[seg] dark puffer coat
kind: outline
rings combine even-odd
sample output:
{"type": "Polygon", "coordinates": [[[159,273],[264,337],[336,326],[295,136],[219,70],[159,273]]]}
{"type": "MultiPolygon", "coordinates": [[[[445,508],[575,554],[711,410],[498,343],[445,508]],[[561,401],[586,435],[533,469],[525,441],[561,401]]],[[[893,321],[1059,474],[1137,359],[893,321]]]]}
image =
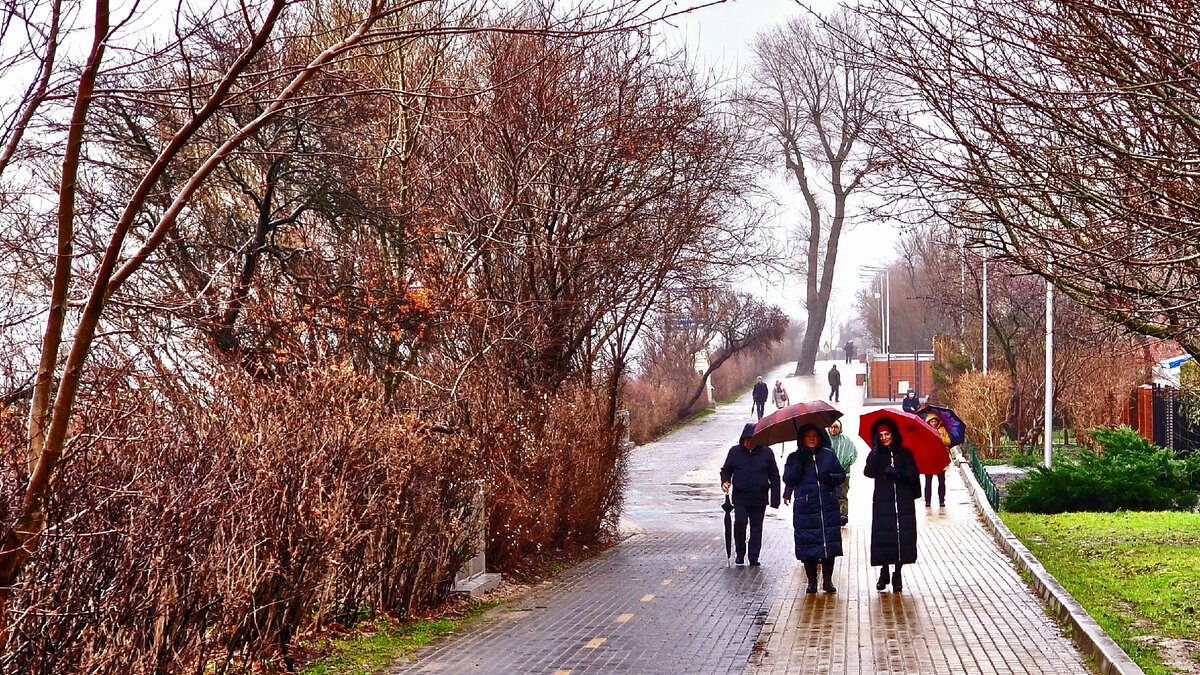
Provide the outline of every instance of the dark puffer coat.
{"type": "MultiPolygon", "coordinates": [[[[783,476],[785,498],[793,498],[793,522],[796,559],[809,560],[829,558],[843,555],[840,529],[839,486],[847,476],[831,446],[830,440],[825,430],[817,429],[821,438],[814,455],[800,443],[800,449],[790,454],[786,460],[783,476]]],[[[812,424],[800,428],[800,439],[808,429],[816,429],[812,424]]]]}
{"type": "MultiPolygon", "coordinates": [[[[732,483],[732,504],[741,506],[778,508],[780,499],[780,478],[773,451],[768,447],[760,445],[748,449],[740,443],[730,448],[720,474],[722,483],[732,483]]],[[[744,440],[753,436],[755,424],[749,423],[743,428],[741,439],[744,440]]]]}
{"type": "Polygon", "coordinates": [[[903,445],[903,439],[889,419],[876,422],[872,429],[873,448],[866,458],[864,474],[874,480],[872,529],[870,547],[870,562],[872,566],[891,564],[908,564],[917,561],[917,536],[915,500],[921,497],[919,473],[911,451],[903,445]],[[878,440],[878,428],[884,424],[892,426],[893,440],[891,446],[883,447],[878,440]]]}

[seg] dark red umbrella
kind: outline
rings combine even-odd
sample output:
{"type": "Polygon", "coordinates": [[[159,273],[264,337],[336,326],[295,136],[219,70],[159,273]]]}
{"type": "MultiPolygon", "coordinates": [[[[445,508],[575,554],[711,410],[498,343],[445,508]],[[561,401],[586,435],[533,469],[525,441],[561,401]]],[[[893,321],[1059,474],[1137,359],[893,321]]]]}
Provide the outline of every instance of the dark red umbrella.
{"type": "Polygon", "coordinates": [[[873,447],[871,432],[874,423],[883,418],[889,418],[894,422],[902,437],[903,445],[911,450],[920,473],[929,475],[938,474],[950,465],[950,456],[940,434],[926,423],[923,418],[913,414],[890,408],[882,408],[860,416],[859,435],[867,442],[868,446],[873,447]]]}
{"type": "Polygon", "coordinates": [[[824,401],[812,401],[788,405],[761,419],[756,425],[752,442],[756,445],[773,445],[797,439],[798,429],[808,423],[823,429],[844,415],[824,401]]]}

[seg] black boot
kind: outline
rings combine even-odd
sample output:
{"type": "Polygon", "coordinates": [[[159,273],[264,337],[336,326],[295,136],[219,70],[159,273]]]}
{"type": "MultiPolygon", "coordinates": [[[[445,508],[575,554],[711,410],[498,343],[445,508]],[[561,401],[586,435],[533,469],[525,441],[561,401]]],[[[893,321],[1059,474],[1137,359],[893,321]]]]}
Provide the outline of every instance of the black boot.
{"type": "Polygon", "coordinates": [[[898,592],[902,591],[901,565],[897,564],[892,579],[892,588],[894,592],[898,592]]]}
{"type": "Polygon", "coordinates": [[[803,563],[808,582],[806,593],[812,594],[817,592],[817,560],[805,560],[803,563]]]}
{"type": "Polygon", "coordinates": [[[822,560],[821,564],[822,568],[822,580],[823,578],[822,590],[826,593],[836,593],[837,589],[832,585],[833,566],[834,558],[830,557],[822,560]]]}
{"type": "Polygon", "coordinates": [[[889,569],[887,565],[882,565],[880,575],[877,584],[877,590],[882,591],[886,588],[890,581],[889,569]]]}

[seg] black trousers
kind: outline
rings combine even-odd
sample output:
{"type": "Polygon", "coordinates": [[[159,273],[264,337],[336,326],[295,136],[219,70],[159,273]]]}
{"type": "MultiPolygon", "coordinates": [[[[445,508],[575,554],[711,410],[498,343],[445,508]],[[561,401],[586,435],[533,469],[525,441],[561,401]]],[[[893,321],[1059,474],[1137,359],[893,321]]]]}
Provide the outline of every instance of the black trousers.
{"type": "Polygon", "coordinates": [[[750,562],[758,561],[761,548],[762,535],[766,506],[747,506],[734,504],[734,543],[738,559],[748,556],[750,562]],[[749,536],[747,542],[747,524],[749,524],[749,536]]]}
{"type": "Polygon", "coordinates": [[[756,411],[758,420],[764,416],[765,401],[754,401],[754,407],[756,411]]]}
{"type": "Polygon", "coordinates": [[[831,385],[831,389],[829,399],[835,401],[839,401],[840,399],[839,392],[840,394],[840,385],[831,385]]]}
{"type": "MultiPolygon", "coordinates": [[[[944,504],[946,491],[945,478],[946,472],[944,471],[937,474],[938,484],[938,492],[939,504],[944,504]]],[[[926,506],[931,505],[932,485],[933,475],[925,475],[925,480],[924,495],[926,506]]]]}

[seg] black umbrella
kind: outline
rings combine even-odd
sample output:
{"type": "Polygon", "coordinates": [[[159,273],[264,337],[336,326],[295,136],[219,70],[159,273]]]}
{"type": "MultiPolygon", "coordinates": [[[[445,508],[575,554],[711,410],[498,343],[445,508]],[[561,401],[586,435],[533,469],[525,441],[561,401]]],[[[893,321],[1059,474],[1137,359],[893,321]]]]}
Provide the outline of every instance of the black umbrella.
{"type": "Polygon", "coordinates": [[[726,493],[724,502],[721,506],[725,513],[724,520],[725,546],[727,555],[727,567],[732,553],[732,518],[731,514],[734,508],[730,500],[730,496],[726,493]]]}

